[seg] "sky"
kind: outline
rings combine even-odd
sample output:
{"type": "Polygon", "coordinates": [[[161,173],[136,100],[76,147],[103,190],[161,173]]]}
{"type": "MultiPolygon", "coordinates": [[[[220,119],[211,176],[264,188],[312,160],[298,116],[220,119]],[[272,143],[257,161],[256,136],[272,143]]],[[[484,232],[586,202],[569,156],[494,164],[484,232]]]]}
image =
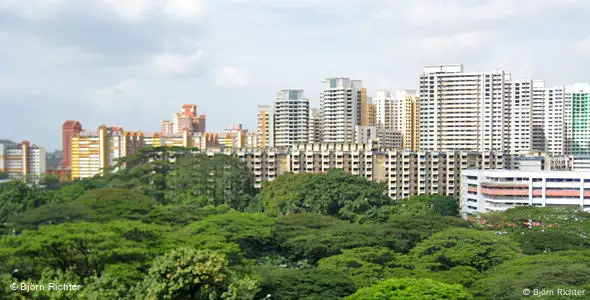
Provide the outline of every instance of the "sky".
{"type": "Polygon", "coordinates": [[[215,133],[238,123],[251,130],[255,130],[257,105],[272,103],[278,90],[288,88],[304,89],[313,106],[318,108],[321,82],[328,77],[348,77],[361,80],[371,96],[378,90],[416,89],[424,65],[462,63],[466,71],[492,71],[498,69],[509,71],[514,79],[543,79],[550,86],[590,81],[590,0],[298,0],[0,0],[0,137],[17,141],[28,140],[50,151],[61,148],[61,127],[64,120],[73,119],[81,121],[85,129],[94,130],[102,124],[123,126],[125,130],[159,131],[161,120],[168,119],[185,103],[196,103],[199,113],[207,114],[207,130],[215,133]]]}

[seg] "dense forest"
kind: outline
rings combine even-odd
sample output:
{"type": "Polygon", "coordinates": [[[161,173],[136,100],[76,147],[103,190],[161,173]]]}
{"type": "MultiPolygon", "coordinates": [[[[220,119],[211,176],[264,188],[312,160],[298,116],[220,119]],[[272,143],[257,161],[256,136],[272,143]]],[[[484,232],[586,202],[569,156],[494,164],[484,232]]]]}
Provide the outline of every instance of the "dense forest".
{"type": "MultiPolygon", "coordinates": [[[[208,156],[177,148],[142,149],[137,155],[127,157],[103,176],[64,184],[48,176],[36,185],[16,181],[0,184],[0,299],[319,299],[522,299],[524,289],[586,289],[585,299],[590,292],[590,214],[573,208],[521,207],[504,212],[482,215],[467,221],[459,217],[456,199],[439,195],[414,197],[396,202],[387,197],[383,185],[337,170],[321,174],[282,174],[275,181],[265,183],[261,191],[253,189],[253,177],[244,163],[225,155],[208,156]],[[57,291],[32,288],[29,292],[11,288],[14,283],[40,285],[63,283],[81,285],[81,290],[57,291]]],[[[567,296],[554,295],[551,299],[572,299],[567,296]]]]}

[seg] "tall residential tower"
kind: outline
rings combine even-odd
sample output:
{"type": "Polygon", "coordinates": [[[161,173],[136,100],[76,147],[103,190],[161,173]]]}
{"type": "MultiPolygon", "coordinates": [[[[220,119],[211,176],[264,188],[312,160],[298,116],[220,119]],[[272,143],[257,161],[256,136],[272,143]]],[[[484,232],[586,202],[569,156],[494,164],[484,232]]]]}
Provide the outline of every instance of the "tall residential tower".
{"type": "Polygon", "coordinates": [[[355,126],[361,124],[361,113],[362,103],[366,103],[366,93],[362,93],[362,82],[359,80],[352,80],[348,78],[328,78],[323,83],[323,87],[320,96],[320,113],[322,129],[322,141],[326,143],[337,143],[350,142],[354,141],[354,132],[355,126]]]}

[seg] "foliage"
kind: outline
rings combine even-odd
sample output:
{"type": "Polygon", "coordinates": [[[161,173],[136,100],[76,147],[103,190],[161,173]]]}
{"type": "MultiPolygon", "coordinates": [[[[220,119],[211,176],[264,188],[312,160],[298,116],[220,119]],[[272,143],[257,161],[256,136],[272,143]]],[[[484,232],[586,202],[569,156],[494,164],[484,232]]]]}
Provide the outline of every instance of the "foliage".
{"type": "Polygon", "coordinates": [[[492,232],[483,232],[472,229],[452,228],[435,234],[422,242],[412,249],[410,253],[421,266],[431,271],[445,271],[458,266],[467,266],[472,267],[481,272],[486,270],[503,262],[514,258],[518,256],[518,248],[516,243],[508,238],[503,236],[497,235],[492,232]]]}
{"type": "Polygon", "coordinates": [[[435,281],[428,279],[402,278],[394,278],[372,286],[358,290],[356,293],[343,299],[350,300],[384,300],[389,299],[412,300],[429,300],[448,299],[463,300],[472,299],[472,295],[459,285],[452,285],[435,281]]]}
{"type": "Polygon", "coordinates": [[[200,300],[235,299],[241,294],[254,295],[257,290],[257,285],[249,279],[245,282],[235,278],[228,266],[228,262],[224,256],[208,250],[202,250],[198,251],[186,248],[181,248],[169,252],[154,261],[147,276],[137,291],[142,298],[149,299],[196,299],[200,300]]]}
{"type": "Polygon", "coordinates": [[[38,230],[28,230],[14,237],[5,235],[0,242],[0,260],[4,262],[0,267],[0,272],[9,273],[16,269],[20,271],[13,276],[21,280],[32,279],[39,279],[43,270],[50,268],[64,272],[71,270],[80,278],[87,277],[96,274],[100,275],[107,265],[121,263],[136,263],[140,266],[146,266],[156,256],[174,245],[173,240],[166,236],[168,229],[157,225],[150,225],[132,221],[117,221],[108,223],[71,223],[40,226],[38,230]]]}
{"type": "Polygon", "coordinates": [[[410,216],[415,217],[428,215],[441,216],[450,216],[457,217],[459,208],[457,200],[450,196],[433,195],[415,196],[402,200],[398,201],[398,205],[395,206],[392,214],[396,216],[410,216]]]}
{"type": "Polygon", "coordinates": [[[433,233],[450,227],[454,224],[465,225],[462,221],[455,222],[445,218],[434,218],[430,220],[408,220],[408,226],[404,226],[404,219],[399,219],[383,224],[354,224],[326,216],[312,215],[291,215],[278,217],[275,238],[280,247],[281,254],[295,261],[306,259],[313,263],[322,258],[334,255],[340,254],[342,249],[349,249],[368,246],[377,246],[386,247],[396,252],[406,253],[416,244],[433,233]]]}
{"type": "Polygon", "coordinates": [[[341,170],[334,169],[322,174],[311,174],[307,173],[297,174],[284,174],[269,182],[264,183],[263,188],[259,196],[266,213],[273,216],[280,215],[287,215],[303,213],[312,213],[333,216],[341,219],[359,223],[378,222],[387,218],[387,211],[385,206],[389,205],[393,202],[385,193],[385,186],[345,172],[341,170]]]}
{"type": "Polygon", "coordinates": [[[51,203],[29,210],[22,214],[13,216],[9,218],[9,222],[19,229],[33,229],[40,225],[49,224],[58,224],[67,222],[86,221],[91,221],[102,222],[120,219],[137,220],[144,218],[144,215],[152,211],[157,203],[143,195],[128,190],[118,189],[104,188],[92,190],[75,200],[63,203],[51,203]]]}
{"type": "Polygon", "coordinates": [[[270,294],[270,299],[293,300],[322,300],[339,299],[352,293],[356,290],[354,283],[343,273],[332,270],[312,268],[302,269],[267,267],[260,267],[255,269],[261,278],[260,291],[255,299],[262,299],[270,294]]]}
{"type": "Polygon", "coordinates": [[[0,180],[5,180],[9,178],[8,173],[4,172],[1,172],[0,170],[0,180]]]}
{"type": "MultiPolygon", "coordinates": [[[[485,273],[485,277],[479,280],[476,286],[474,294],[479,298],[484,299],[521,299],[523,289],[543,289],[572,288],[580,290],[586,289],[586,293],[590,287],[590,251],[566,251],[542,254],[531,256],[525,256],[504,263],[492,269],[485,273]]],[[[567,297],[560,298],[556,294],[550,299],[572,299],[567,297]]]]}
{"type": "Polygon", "coordinates": [[[0,224],[5,223],[10,215],[17,214],[50,202],[52,197],[51,192],[37,187],[27,185],[26,183],[17,180],[15,181],[11,181],[0,185],[0,224]]]}
{"type": "Polygon", "coordinates": [[[265,250],[266,245],[270,244],[275,228],[275,219],[259,214],[237,213],[230,213],[223,215],[215,215],[208,217],[203,220],[187,225],[183,231],[184,235],[180,237],[188,243],[197,247],[218,250],[230,255],[233,262],[239,261],[241,255],[247,258],[254,258],[265,250]],[[230,249],[229,253],[222,250],[224,249],[230,249]],[[238,253],[232,253],[236,248],[238,253]]]}
{"type": "Polygon", "coordinates": [[[525,254],[537,254],[545,252],[584,249],[590,246],[590,214],[578,208],[556,207],[518,207],[499,213],[492,213],[478,216],[474,225],[491,230],[496,230],[503,234],[507,234],[517,241],[525,254]]]}
{"type": "Polygon", "coordinates": [[[318,268],[336,270],[343,272],[349,275],[355,283],[357,287],[364,287],[369,286],[392,276],[392,271],[397,265],[399,255],[387,248],[381,247],[362,247],[358,248],[342,250],[342,254],[332,256],[318,260],[318,268]]]}

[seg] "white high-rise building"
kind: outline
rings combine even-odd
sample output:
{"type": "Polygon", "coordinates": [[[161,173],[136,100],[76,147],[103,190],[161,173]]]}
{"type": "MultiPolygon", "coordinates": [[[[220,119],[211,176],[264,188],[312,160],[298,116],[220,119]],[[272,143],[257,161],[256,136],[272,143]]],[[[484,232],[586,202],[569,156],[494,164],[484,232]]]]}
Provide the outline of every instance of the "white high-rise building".
{"type": "Polygon", "coordinates": [[[546,140],[546,151],[554,155],[561,155],[566,154],[565,141],[565,131],[564,133],[565,125],[565,87],[545,88],[544,112],[545,110],[544,127],[544,133],[546,140]]]}
{"type": "Polygon", "coordinates": [[[320,114],[322,130],[322,141],[326,143],[345,143],[354,141],[354,129],[356,125],[361,125],[362,83],[360,80],[352,80],[348,78],[329,78],[324,81],[320,96],[320,114]]]}
{"type": "Polygon", "coordinates": [[[381,91],[377,91],[376,95],[373,99],[373,103],[375,106],[375,118],[376,124],[374,125],[384,128],[388,130],[393,130],[397,128],[395,116],[395,110],[394,99],[390,91],[383,90],[381,91]]]}
{"type": "Polygon", "coordinates": [[[434,150],[447,151],[458,150],[503,152],[505,147],[504,137],[509,126],[505,120],[505,112],[508,96],[508,83],[510,79],[510,74],[500,70],[493,72],[473,72],[467,73],[463,71],[463,65],[448,65],[426,66],[420,77],[420,111],[419,115],[420,125],[420,150],[434,150]]]}
{"type": "Polygon", "coordinates": [[[309,136],[309,118],[310,114],[309,99],[305,98],[303,90],[289,89],[285,89],[278,92],[274,105],[274,121],[275,147],[279,147],[288,146],[300,143],[307,143],[309,136]]]}
{"type": "Polygon", "coordinates": [[[545,109],[545,82],[542,80],[533,80],[532,113],[532,146],[533,150],[540,151],[546,151],[546,139],[544,127],[545,120],[546,116],[545,109]]]}
{"type": "Polygon", "coordinates": [[[309,129],[308,142],[311,143],[317,143],[321,142],[321,127],[320,110],[317,108],[310,108],[309,117],[309,129]]]}
{"type": "Polygon", "coordinates": [[[274,120],[274,114],[272,106],[268,105],[259,105],[258,108],[257,121],[257,125],[258,143],[260,147],[274,147],[275,136],[274,127],[275,129],[274,120]]]}
{"type": "Polygon", "coordinates": [[[506,105],[505,110],[507,114],[505,119],[509,126],[507,131],[504,137],[506,145],[505,149],[513,153],[524,151],[532,150],[533,124],[532,120],[533,110],[533,80],[514,80],[508,85],[509,89],[509,105],[506,105]]]}

